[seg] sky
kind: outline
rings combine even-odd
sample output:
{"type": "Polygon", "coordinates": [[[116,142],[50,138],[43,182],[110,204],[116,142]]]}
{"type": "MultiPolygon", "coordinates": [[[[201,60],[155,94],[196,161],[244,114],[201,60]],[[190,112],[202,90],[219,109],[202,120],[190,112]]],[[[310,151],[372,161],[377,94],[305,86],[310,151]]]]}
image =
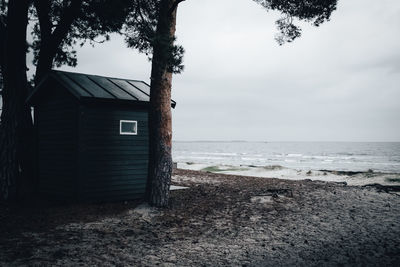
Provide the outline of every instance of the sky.
{"type": "MultiPolygon", "coordinates": [[[[318,27],[302,23],[302,36],[292,43],[279,46],[273,37],[277,34],[275,23],[280,14],[269,12],[250,0],[187,0],[178,6],[177,40],[186,50],[184,61],[186,71],[173,77],[172,98],[178,103],[173,112],[173,141],[213,140],[280,141],[400,141],[400,0],[338,0],[338,6],[330,21],[318,27]]],[[[122,37],[112,36],[111,41],[94,47],[87,45],[78,49],[78,64],[76,68],[62,67],[63,70],[123,78],[138,79],[149,82],[151,65],[146,56],[126,47],[122,37]]]]}

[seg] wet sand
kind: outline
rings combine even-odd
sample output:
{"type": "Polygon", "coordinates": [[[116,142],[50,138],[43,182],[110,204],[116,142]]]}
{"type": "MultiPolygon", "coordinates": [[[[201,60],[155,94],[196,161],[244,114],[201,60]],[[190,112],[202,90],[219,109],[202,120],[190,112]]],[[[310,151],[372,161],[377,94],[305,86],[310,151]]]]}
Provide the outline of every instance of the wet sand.
{"type": "Polygon", "coordinates": [[[119,265],[142,266],[274,266],[278,265],[317,266],[357,265],[368,266],[395,266],[400,264],[400,198],[397,187],[351,186],[339,183],[305,180],[297,181],[218,174],[185,170],[176,170],[173,176],[173,184],[190,188],[171,191],[171,203],[167,209],[157,209],[135,202],[82,205],[55,205],[45,206],[37,204],[25,209],[1,205],[0,265],[89,265],[112,266],[119,265]]]}

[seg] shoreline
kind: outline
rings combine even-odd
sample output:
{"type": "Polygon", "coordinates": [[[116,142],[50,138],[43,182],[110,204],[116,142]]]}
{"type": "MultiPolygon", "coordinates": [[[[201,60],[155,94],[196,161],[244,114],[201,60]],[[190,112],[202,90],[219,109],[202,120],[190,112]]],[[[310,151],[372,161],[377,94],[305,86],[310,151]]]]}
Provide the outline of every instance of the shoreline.
{"type": "Polygon", "coordinates": [[[361,171],[335,170],[325,169],[321,168],[320,170],[310,169],[298,169],[290,168],[279,165],[256,166],[254,165],[226,165],[222,164],[218,165],[212,164],[206,164],[190,162],[178,162],[177,167],[181,169],[225,174],[269,178],[275,178],[293,180],[304,180],[308,179],[325,181],[330,182],[345,182],[349,185],[357,185],[362,186],[370,184],[380,184],[384,186],[400,186],[400,173],[388,173],[372,171],[373,170],[361,171]]]}
{"type": "MultiPolygon", "coordinates": [[[[222,171],[212,172],[214,171],[202,170],[180,169],[175,169],[175,173],[187,173],[187,175],[193,174],[198,177],[207,176],[207,174],[211,174],[226,178],[225,182],[229,182],[229,179],[239,177],[253,179],[264,179],[281,180],[285,182],[310,182],[328,184],[334,184],[342,186],[346,186],[358,188],[366,188],[371,187],[376,189],[377,191],[382,192],[398,194],[400,197],[400,184],[396,182],[397,183],[392,184],[392,183],[387,184],[373,183],[353,184],[349,184],[345,181],[336,181],[324,180],[312,179],[308,176],[300,179],[291,179],[271,177],[266,177],[250,175],[243,175],[239,173],[234,173],[222,171]]],[[[336,175],[344,175],[348,176],[361,175],[372,174],[369,172],[359,172],[339,171],[321,170],[317,172],[326,172],[333,173],[336,175]]],[[[395,175],[396,177],[400,175],[396,173],[392,174],[380,173],[375,173],[373,174],[378,176],[383,175],[395,175]]],[[[195,183],[199,181],[195,180],[187,179],[180,180],[176,180],[178,184],[183,181],[187,180],[195,183]]],[[[217,181],[207,180],[206,179],[206,183],[214,183],[217,181]]],[[[187,186],[183,186],[183,188],[188,188],[187,186]]],[[[177,185],[178,189],[181,186],[177,185]]]]}
{"type": "Polygon", "coordinates": [[[82,265],[185,266],[230,266],[234,265],[259,266],[294,265],[312,266],[333,265],[394,266],[400,262],[400,198],[398,194],[383,191],[373,187],[347,186],[343,183],[335,183],[322,181],[271,179],[176,169],[173,175],[173,185],[187,187],[187,189],[171,191],[171,199],[169,207],[165,209],[152,208],[137,202],[98,204],[88,204],[46,207],[41,205],[24,210],[9,206],[0,205],[1,223],[0,265],[82,265]]]}

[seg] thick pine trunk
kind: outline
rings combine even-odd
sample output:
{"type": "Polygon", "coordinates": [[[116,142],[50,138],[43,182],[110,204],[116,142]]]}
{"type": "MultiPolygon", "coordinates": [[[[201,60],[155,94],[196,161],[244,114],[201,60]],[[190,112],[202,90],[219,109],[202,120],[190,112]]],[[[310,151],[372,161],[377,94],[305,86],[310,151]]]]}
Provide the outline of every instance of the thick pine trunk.
{"type": "Polygon", "coordinates": [[[4,84],[3,95],[3,108],[1,116],[0,135],[0,181],[1,199],[10,200],[25,197],[33,191],[33,160],[32,156],[33,140],[33,127],[30,109],[25,103],[28,92],[27,78],[26,73],[26,32],[28,19],[27,14],[30,0],[10,0],[8,8],[7,29],[5,44],[6,51],[3,68],[3,80],[4,84]]]}
{"type": "Polygon", "coordinates": [[[174,4],[175,0],[161,0],[157,30],[157,36],[161,38],[153,44],[153,53],[151,79],[150,108],[149,117],[150,143],[149,173],[146,193],[148,204],[159,207],[164,207],[168,205],[169,195],[169,189],[171,181],[172,167],[172,157],[171,153],[172,141],[171,99],[172,74],[168,69],[168,59],[166,53],[173,44],[176,24],[176,7],[172,8],[174,4]]]}

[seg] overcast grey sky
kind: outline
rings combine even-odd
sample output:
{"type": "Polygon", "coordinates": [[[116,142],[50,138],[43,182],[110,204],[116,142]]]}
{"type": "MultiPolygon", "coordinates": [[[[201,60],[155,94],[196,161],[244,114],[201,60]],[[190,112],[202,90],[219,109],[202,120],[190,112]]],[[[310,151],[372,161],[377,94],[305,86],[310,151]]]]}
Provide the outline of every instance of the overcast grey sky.
{"type": "MultiPolygon", "coordinates": [[[[178,42],[186,48],[184,74],[174,76],[172,94],[178,105],[173,112],[173,140],[238,140],[261,141],[400,141],[400,0],[339,0],[338,7],[330,21],[317,28],[307,25],[303,25],[303,36],[292,43],[280,47],[273,38],[277,32],[275,24],[278,13],[268,12],[250,0],[187,0],[179,6],[177,28],[178,42]]],[[[66,67],[61,69],[72,71],[149,81],[151,66],[144,55],[139,55],[133,50],[125,48],[122,38],[114,36],[112,41],[95,47],[86,46],[78,50],[78,66],[73,69],[66,67]]]]}

